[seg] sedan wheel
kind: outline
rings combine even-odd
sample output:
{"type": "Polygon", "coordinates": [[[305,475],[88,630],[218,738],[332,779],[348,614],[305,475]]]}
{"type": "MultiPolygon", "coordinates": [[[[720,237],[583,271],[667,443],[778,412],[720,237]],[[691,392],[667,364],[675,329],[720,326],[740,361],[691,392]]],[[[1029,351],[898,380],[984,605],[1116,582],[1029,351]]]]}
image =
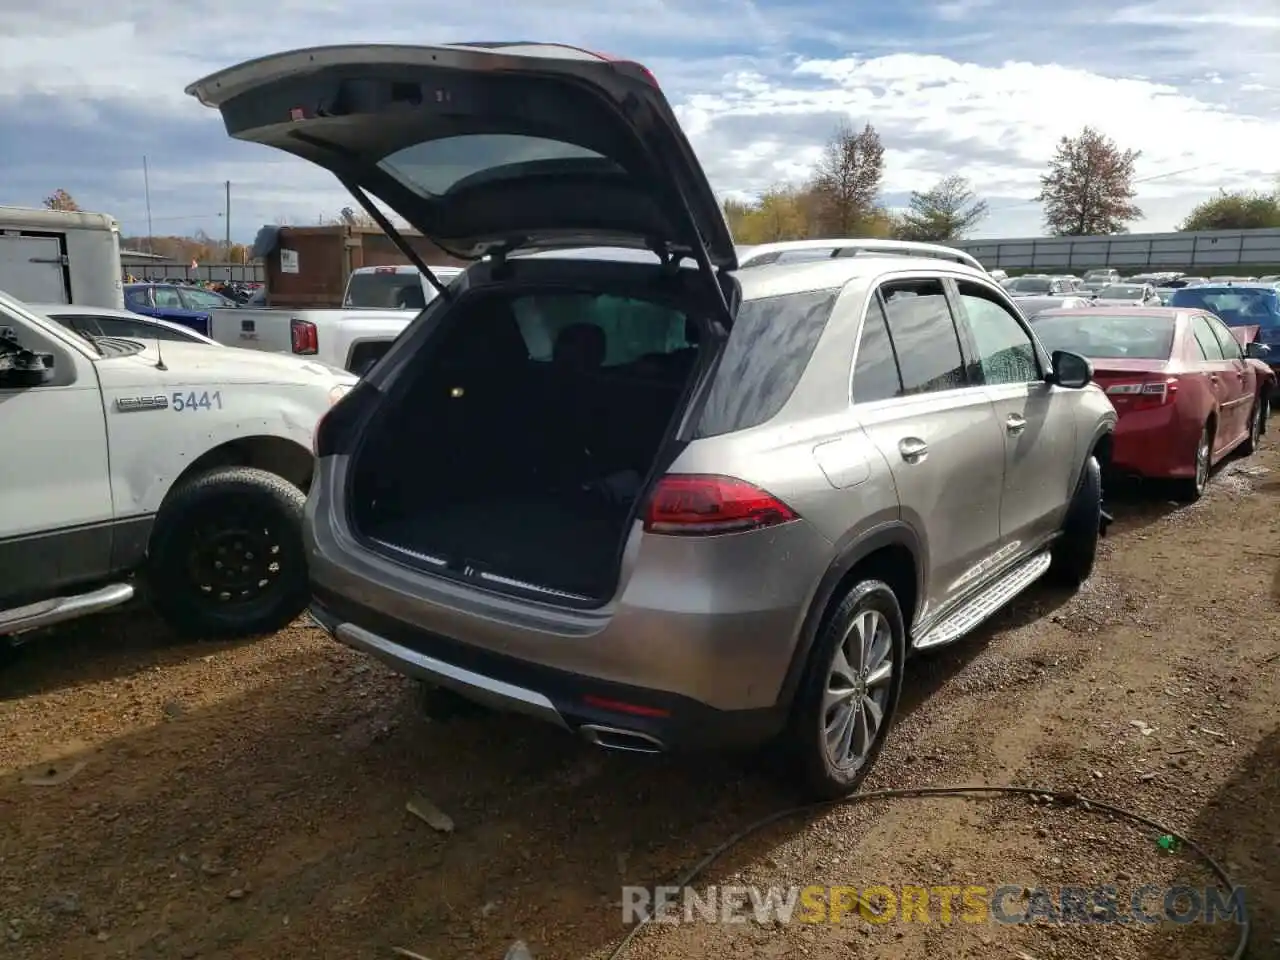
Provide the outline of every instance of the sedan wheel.
{"type": "Polygon", "coordinates": [[[1255,403],[1251,411],[1248,437],[1240,449],[1240,453],[1245,456],[1249,456],[1258,450],[1260,446],[1265,421],[1264,416],[1263,401],[1260,397],[1255,403]]]}
{"type": "Polygon", "coordinates": [[[1201,498],[1207,486],[1211,469],[1211,456],[1213,435],[1211,425],[1206,424],[1197,442],[1194,457],[1194,471],[1192,477],[1179,483],[1178,496],[1184,502],[1193,502],[1201,498]]]}

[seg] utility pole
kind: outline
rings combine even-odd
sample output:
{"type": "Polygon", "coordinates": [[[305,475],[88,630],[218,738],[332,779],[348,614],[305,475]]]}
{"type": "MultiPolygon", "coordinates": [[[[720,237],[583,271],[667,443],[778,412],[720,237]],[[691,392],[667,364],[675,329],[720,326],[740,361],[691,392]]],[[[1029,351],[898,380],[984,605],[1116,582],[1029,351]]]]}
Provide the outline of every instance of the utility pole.
{"type": "Polygon", "coordinates": [[[147,158],[144,154],[143,164],[145,200],[147,221],[147,253],[153,253],[152,242],[153,231],[152,226],[152,215],[149,188],[149,175],[147,158]]]}
{"type": "Polygon", "coordinates": [[[227,269],[228,279],[231,280],[231,270],[230,266],[231,258],[231,183],[229,180],[225,182],[225,212],[224,216],[225,222],[225,257],[227,264],[227,269]]]}

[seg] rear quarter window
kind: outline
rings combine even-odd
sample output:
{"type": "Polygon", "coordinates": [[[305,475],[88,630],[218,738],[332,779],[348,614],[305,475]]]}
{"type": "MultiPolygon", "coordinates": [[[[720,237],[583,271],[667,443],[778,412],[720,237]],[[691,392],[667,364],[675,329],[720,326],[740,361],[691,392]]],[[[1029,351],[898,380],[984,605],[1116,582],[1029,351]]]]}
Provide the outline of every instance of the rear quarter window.
{"type": "Polygon", "coordinates": [[[751,300],[741,305],[704,407],[695,437],[704,438],[746,429],[765,423],[779,412],[793,392],[811,358],[839,294],[839,288],[751,300]]]}

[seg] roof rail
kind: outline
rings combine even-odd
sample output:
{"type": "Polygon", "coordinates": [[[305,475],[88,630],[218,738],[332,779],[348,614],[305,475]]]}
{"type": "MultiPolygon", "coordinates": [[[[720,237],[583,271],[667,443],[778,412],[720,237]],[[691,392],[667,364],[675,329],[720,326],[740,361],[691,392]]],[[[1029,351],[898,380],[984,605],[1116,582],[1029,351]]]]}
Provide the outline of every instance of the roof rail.
{"type": "Polygon", "coordinates": [[[902,256],[938,259],[965,265],[986,273],[985,269],[977,259],[963,250],[934,243],[868,238],[784,241],[739,248],[739,269],[781,262],[793,262],[861,256],[902,256]]]}

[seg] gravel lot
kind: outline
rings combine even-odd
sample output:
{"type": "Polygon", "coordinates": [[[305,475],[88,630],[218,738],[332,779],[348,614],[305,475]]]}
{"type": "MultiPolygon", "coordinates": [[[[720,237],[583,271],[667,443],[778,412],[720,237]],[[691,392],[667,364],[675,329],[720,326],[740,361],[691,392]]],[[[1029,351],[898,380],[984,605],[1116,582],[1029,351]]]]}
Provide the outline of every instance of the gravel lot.
{"type": "MultiPolygon", "coordinates": [[[[264,641],[235,645],[176,645],[144,610],[75,623],[33,645],[0,679],[0,943],[12,958],[394,958],[397,946],[431,959],[502,958],[512,940],[525,939],[537,959],[605,957],[622,935],[620,885],[666,882],[747,823],[792,801],[784,781],[760,758],[680,760],[602,754],[557,733],[496,716],[433,724],[416,716],[409,686],[302,623],[264,641]],[[453,833],[440,832],[405,811],[414,796],[425,797],[454,820],[453,833]]],[[[1280,740],[1275,683],[1280,672],[1280,454],[1273,440],[1261,454],[1226,466],[1201,504],[1178,510],[1158,497],[1127,497],[1094,578],[1075,597],[1035,588],[975,637],[913,665],[901,716],[868,789],[950,783],[1011,783],[1074,790],[1144,812],[1201,840],[1249,890],[1255,958],[1280,957],[1280,740]]],[[[699,882],[721,884],[1059,884],[1209,882],[1194,861],[1160,851],[1153,832],[1094,814],[1022,801],[928,800],[834,808],[779,823],[730,850],[699,882]]],[[[647,929],[631,947],[630,957],[816,957],[1197,960],[1229,956],[1235,926],[875,924],[850,917],[838,925],[690,924],[647,929]]]]}

